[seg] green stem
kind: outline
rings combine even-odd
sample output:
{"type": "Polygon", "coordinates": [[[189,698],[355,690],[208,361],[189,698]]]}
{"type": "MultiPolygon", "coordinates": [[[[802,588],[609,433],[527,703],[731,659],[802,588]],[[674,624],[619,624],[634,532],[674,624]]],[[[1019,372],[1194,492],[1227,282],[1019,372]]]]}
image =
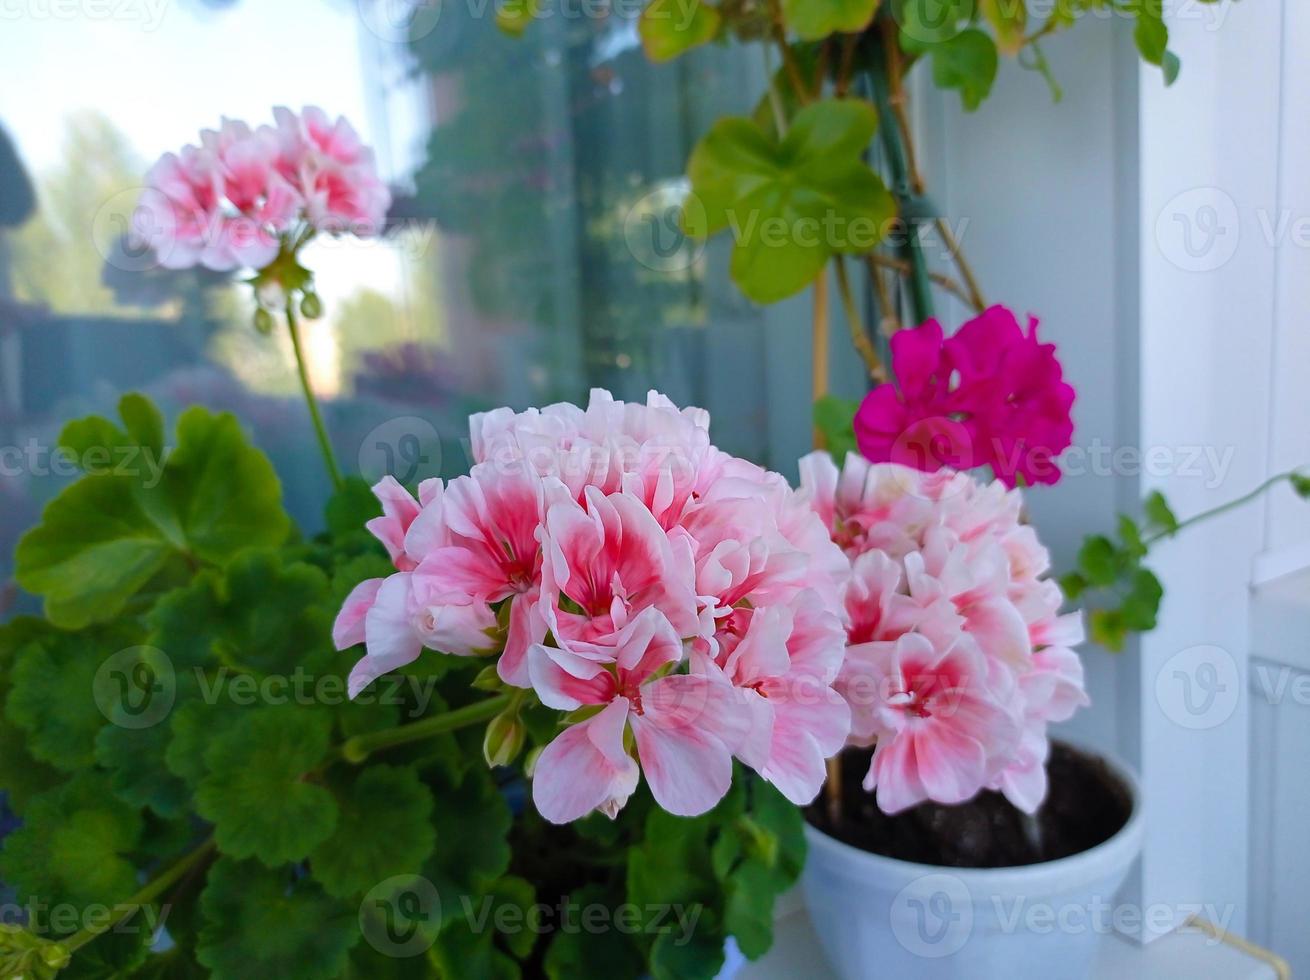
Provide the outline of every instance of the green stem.
{"type": "Polygon", "coordinates": [[[335,489],[340,490],[343,485],[343,478],[335,457],[316,399],[311,386],[301,341],[299,329],[292,296],[288,295],[286,306],[286,315],[297,366],[299,378],[324,460],[335,489]]]}
{"type": "Polygon", "coordinates": [[[1162,539],[1172,537],[1188,527],[1205,521],[1251,502],[1281,482],[1290,480],[1297,475],[1303,467],[1298,467],[1270,477],[1248,493],[1179,522],[1175,528],[1158,532],[1143,539],[1143,545],[1149,547],[1162,539]]]}
{"type": "Polygon", "coordinates": [[[374,752],[430,738],[489,720],[510,705],[514,695],[503,694],[410,724],[389,729],[357,735],[344,742],[340,751],[342,758],[353,763],[362,763],[374,752]]]}
{"type": "Polygon", "coordinates": [[[85,928],[58,944],[71,954],[110,930],[135,913],[138,909],[155,901],[201,862],[207,858],[215,848],[215,840],[211,837],[193,851],[179,860],[125,902],[115,906],[114,913],[108,921],[85,928]]]}
{"type": "MultiPolygon", "coordinates": [[[[871,67],[867,73],[881,121],[879,128],[893,192],[902,206],[916,196],[912,185],[906,150],[890,101],[890,68],[885,52],[875,43],[871,48],[871,67]]],[[[902,216],[908,236],[901,251],[901,258],[908,264],[910,271],[908,278],[909,294],[915,325],[932,318],[934,313],[931,283],[927,263],[920,246],[917,228],[921,218],[902,216]]]]}

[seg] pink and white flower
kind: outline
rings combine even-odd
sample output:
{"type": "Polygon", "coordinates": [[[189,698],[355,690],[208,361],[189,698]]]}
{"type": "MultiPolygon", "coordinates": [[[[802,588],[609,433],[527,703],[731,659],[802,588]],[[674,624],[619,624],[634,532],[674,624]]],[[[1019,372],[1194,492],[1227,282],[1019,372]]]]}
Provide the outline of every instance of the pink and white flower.
{"type": "Polygon", "coordinates": [[[199,146],[187,145],[178,153],[166,153],[149,169],[130,233],[134,242],[152,248],[161,267],[179,269],[199,265],[221,272],[245,267],[263,271],[286,248],[296,248],[309,231],[336,233],[348,230],[363,237],[380,234],[392,197],[378,175],[373,155],[342,117],[333,122],[320,109],[309,107],[300,116],[283,108],[274,110],[277,125],[254,128],[239,120],[223,119],[218,129],[201,131],[199,146]]]}
{"type": "Polygon", "coordinates": [[[1044,797],[1049,724],[1066,720],[1086,702],[1080,661],[1072,649],[1083,639],[1080,616],[1058,614],[1063,598],[1057,584],[1045,578],[1051,560],[1032,529],[1021,522],[1020,492],[946,469],[927,474],[893,463],[874,464],[852,453],[840,472],[827,454],[815,453],[801,461],[802,484],[832,536],[852,561],[852,579],[845,595],[850,647],[835,686],[851,704],[851,744],[876,746],[867,781],[884,811],[893,812],[926,800],[959,804],[983,789],[997,789],[1019,808],[1032,812],[1044,797]]]}
{"type": "Polygon", "coordinates": [[[635,790],[643,770],[658,804],[679,815],[705,812],[727,792],[735,756],[800,804],[814,799],[824,778],[824,761],[846,743],[850,709],[835,689],[846,644],[844,591],[850,566],[808,501],[777,476],[711,446],[706,412],[679,408],[653,391],[644,403],[617,402],[608,392],[594,391],[586,409],[560,404],[516,414],[503,408],[470,419],[474,466],[464,478],[423,484],[417,501],[391,480],[377,486],[384,513],[369,524],[397,567],[396,575],[363,583],[346,600],[333,633],[340,648],[364,643],[365,654],[351,674],[351,696],[382,673],[412,663],[424,650],[495,657],[500,681],[532,692],[548,707],[586,713],[545,747],[534,768],[534,798],[548,820],[570,821],[598,809],[613,816],[635,790]]]}
{"type": "Polygon", "coordinates": [[[555,823],[571,822],[596,809],[614,816],[638,785],[638,760],[659,806],[677,815],[696,815],[710,809],[728,790],[732,776],[732,753],[749,724],[745,710],[723,678],[704,674],[668,673],[682,660],[683,648],[678,634],[658,610],[650,607],[623,627],[615,641],[615,661],[604,665],[561,649],[536,645],[528,652],[532,684],[545,705],[568,712],[587,706],[604,706],[596,716],[568,728],[545,748],[537,761],[533,779],[534,801],[543,816],[555,823]],[[636,761],[628,754],[624,739],[630,730],[635,746],[636,761]]]}

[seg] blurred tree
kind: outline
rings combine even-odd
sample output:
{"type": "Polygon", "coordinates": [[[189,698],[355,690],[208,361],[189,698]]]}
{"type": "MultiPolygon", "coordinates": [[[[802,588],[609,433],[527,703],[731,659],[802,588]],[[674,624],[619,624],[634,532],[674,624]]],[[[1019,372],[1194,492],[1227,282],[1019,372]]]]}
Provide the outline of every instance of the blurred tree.
{"type": "Polygon", "coordinates": [[[132,152],[126,137],[103,115],[88,110],[69,116],[63,153],[57,166],[38,177],[38,213],[14,235],[13,291],[20,300],[47,305],[59,312],[96,313],[123,312],[113,290],[104,284],[101,276],[107,256],[100,250],[114,243],[113,235],[126,230],[113,227],[113,215],[130,216],[143,171],[141,162],[132,152]]]}

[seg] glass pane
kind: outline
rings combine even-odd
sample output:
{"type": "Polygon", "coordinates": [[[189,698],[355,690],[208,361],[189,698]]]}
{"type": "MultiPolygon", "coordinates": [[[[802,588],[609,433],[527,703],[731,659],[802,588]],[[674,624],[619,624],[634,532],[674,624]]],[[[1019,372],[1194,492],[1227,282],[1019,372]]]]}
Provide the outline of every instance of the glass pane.
{"type": "MultiPolygon", "coordinates": [[[[286,335],[262,336],[252,327],[253,301],[239,275],[162,269],[123,241],[148,164],[231,115],[254,124],[270,121],[272,105],[315,105],[346,115],[376,151],[395,196],[388,233],[381,241],[319,240],[306,253],[327,312],[305,329],[310,373],[341,459],[370,479],[390,471],[407,481],[466,469],[466,415],[481,408],[583,399],[592,385],[635,399],[653,387],[714,412],[716,442],[732,452],[789,469],[808,432],[804,330],[767,330],[763,315],[726,283],[724,243],[701,246],[680,236],[676,222],[687,155],[709,121],[727,112],[751,112],[744,93],[760,91],[763,65],[721,49],[656,67],[641,52],[632,6],[566,5],[513,40],[496,28],[492,3],[398,4],[395,0],[141,3],[104,18],[31,14],[6,22],[0,57],[14,83],[0,90],[0,206],[0,553],[8,577],[14,543],[72,471],[53,450],[62,421],[91,412],[109,413],[124,390],[144,390],[171,415],[192,402],[235,412],[275,460],[292,513],[305,531],[317,529],[326,486],[286,335]]],[[[10,586],[2,610],[32,607],[10,586]]]]}

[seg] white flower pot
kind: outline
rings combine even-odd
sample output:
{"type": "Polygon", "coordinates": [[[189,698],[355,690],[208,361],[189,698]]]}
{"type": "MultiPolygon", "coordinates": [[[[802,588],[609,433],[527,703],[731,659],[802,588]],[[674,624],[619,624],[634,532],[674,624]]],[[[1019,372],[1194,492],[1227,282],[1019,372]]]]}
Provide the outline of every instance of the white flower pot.
{"type": "Polygon", "coordinates": [[[844,980],[903,978],[918,980],[1013,980],[1018,977],[1056,977],[1073,980],[1090,976],[1099,943],[1115,922],[1115,898],[1142,846],[1143,824],[1139,784],[1130,770],[1116,760],[1105,759],[1132,794],[1132,815],[1112,838],[1084,852],[1040,864],[1000,869],[960,869],[917,864],[873,854],[841,842],[806,824],[809,853],[803,876],[803,891],[816,934],[831,965],[844,980]]]}

